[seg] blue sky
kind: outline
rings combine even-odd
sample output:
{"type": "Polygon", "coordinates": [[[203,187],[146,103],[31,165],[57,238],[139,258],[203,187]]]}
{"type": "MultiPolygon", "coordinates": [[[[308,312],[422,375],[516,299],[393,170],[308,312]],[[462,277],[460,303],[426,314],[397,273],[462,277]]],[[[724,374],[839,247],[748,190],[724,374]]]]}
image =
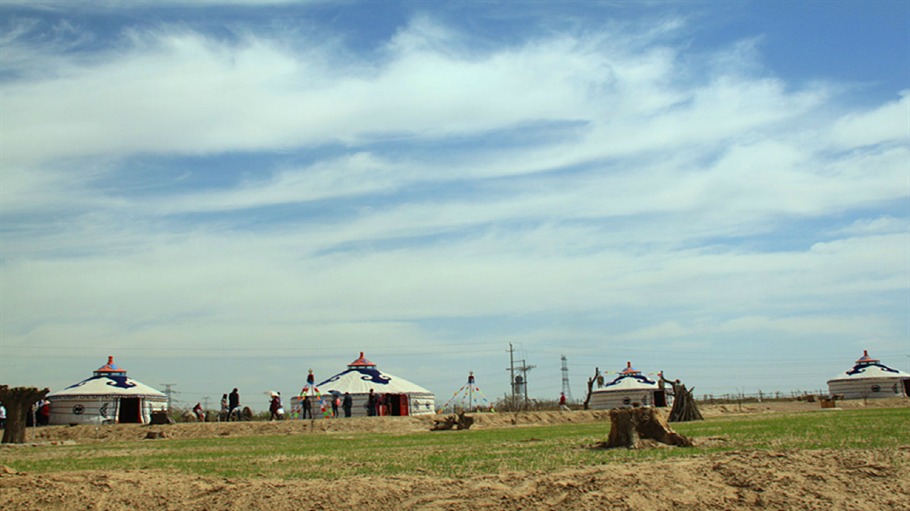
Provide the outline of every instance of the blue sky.
{"type": "Polygon", "coordinates": [[[0,381],[60,389],[87,376],[111,355],[137,379],[154,386],[173,382],[187,404],[239,388],[247,403],[266,408],[266,390],[297,391],[310,367],[327,379],[364,351],[381,369],[426,386],[444,403],[473,370],[484,393],[493,399],[508,392],[508,344],[530,365],[529,394],[555,400],[561,389],[560,355],[568,357],[573,397],[580,398],[595,367],[614,372],[629,362],[649,374],[661,370],[704,393],[817,390],[867,350],[887,364],[906,370],[910,364],[910,5],[906,2],[192,2],[0,1],[0,381]]]}

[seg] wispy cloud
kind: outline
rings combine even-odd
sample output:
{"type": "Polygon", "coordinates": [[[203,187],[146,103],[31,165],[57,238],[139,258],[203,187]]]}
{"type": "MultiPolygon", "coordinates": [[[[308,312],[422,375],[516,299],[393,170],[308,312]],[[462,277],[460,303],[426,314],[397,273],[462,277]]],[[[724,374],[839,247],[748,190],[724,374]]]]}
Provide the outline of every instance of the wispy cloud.
{"type": "Polygon", "coordinates": [[[296,357],[303,342],[315,353],[399,348],[434,355],[466,341],[485,347],[508,340],[547,350],[600,355],[603,337],[638,348],[662,342],[703,351],[729,344],[814,344],[813,337],[834,337],[852,349],[866,338],[897,352],[908,334],[904,315],[910,278],[910,232],[905,204],[910,196],[910,91],[894,91],[893,98],[853,101],[857,88],[820,80],[793,82],[764,65],[761,38],[751,33],[707,51],[691,49],[685,39],[697,30],[679,15],[661,21],[586,25],[584,30],[532,31],[511,39],[484,38],[438,16],[416,13],[363,53],[345,44],[344,34],[323,38],[297,30],[271,32],[235,23],[213,32],[203,24],[128,24],[111,39],[99,38],[88,24],[21,17],[4,25],[0,58],[0,211],[3,215],[0,284],[3,346],[25,351],[64,344],[143,350],[153,343],[167,356],[187,347],[187,356],[247,357],[251,341],[296,357]]]}

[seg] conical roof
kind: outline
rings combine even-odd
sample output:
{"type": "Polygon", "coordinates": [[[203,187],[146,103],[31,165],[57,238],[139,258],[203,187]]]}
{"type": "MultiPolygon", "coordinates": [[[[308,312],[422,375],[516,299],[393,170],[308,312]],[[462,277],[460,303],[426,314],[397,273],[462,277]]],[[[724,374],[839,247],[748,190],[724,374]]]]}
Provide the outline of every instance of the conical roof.
{"type": "Polygon", "coordinates": [[[47,396],[52,402],[54,398],[70,398],[80,396],[121,396],[166,398],[165,394],[140,382],[127,377],[126,370],[114,365],[113,356],[109,356],[107,364],[94,371],[93,376],[78,383],[72,385],[59,392],[52,393],[47,396]]]}
{"type": "Polygon", "coordinates": [[[868,350],[864,350],[863,356],[857,360],[852,368],[835,376],[828,382],[836,381],[857,379],[884,378],[910,378],[910,374],[896,369],[891,368],[881,363],[880,360],[872,358],[868,353],[868,350]]]}
{"type": "Polygon", "coordinates": [[[618,377],[604,386],[600,391],[611,390],[649,389],[658,387],[657,382],[649,379],[641,374],[642,372],[632,367],[631,362],[627,362],[627,367],[620,372],[618,377]]]}
{"type": "Polygon", "coordinates": [[[318,384],[318,388],[323,395],[327,393],[336,393],[367,394],[372,389],[375,393],[386,394],[420,394],[433,395],[430,391],[405,379],[378,371],[375,364],[366,359],[362,351],[360,357],[347,366],[346,370],[318,384]]]}

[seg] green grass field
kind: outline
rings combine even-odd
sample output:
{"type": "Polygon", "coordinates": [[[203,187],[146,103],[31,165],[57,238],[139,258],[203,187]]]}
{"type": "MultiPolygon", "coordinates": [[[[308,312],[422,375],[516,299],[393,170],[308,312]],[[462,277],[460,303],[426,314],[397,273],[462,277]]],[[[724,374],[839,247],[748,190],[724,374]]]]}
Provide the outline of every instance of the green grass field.
{"type": "Polygon", "coordinates": [[[690,456],[725,450],[760,449],[784,450],[804,449],[894,448],[910,444],[910,408],[898,408],[745,416],[671,425],[679,432],[703,443],[704,447],[637,450],[606,450],[589,448],[607,438],[609,424],[600,423],[403,434],[310,434],[248,437],[226,437],[0,449],[0,464],[25,472],[149,469],[234,478],[276,477],[285,479],[314,478],[338,479],[354,475],[419,475],[449,477],[465,477],[509,471],[550,471],[628,461],[690,456]]]}

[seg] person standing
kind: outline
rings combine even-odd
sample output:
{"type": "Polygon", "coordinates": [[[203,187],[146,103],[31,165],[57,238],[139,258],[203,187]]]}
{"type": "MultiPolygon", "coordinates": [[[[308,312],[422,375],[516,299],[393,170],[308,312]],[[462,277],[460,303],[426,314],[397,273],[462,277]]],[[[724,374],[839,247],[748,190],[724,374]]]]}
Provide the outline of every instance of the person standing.
{"type": "Polygon", "coordinates": [[[49,424],[50,408],[50,401],[46,400],[41,400],[37,411],[36,422],[37,426],[46,426],[49,424]]]}
{"type": "Polygon", "coordinates": [[[220,408],[219,421],[229,421],[229,416],[230,409],[229,407],[228,394],[223,394],[220,404],[220,408]]]}
{"type": "Polygon", "coordinates": [[[378,400],[378,396],[375,394],[373,389],[371,387],[367,400],[367,406],[368,416],[377,416],[378,400]]]}
{"type": "Polygon", "coordinates": [[[229,419],[230,421],[233,417],[236,412],[238,420],[240,417],[240,398],[239,393],[237,388],[234,388],[229,396],[229,419]]]}
{"type": "Polygon", "coordinates": [[[345,392],[342,403],[342,407],[344,412],[344,416],[347,418],[351,418],[352,406],[352,398],[349,392],[345,392]]]}
{"type": "Polygon", "coordinates": [[[340,403],[340,397],[336,395],[332,395],[331,410],[332,408],[332,417],[337,419],[338,415],[338,411],[340,403]]]}
{"type": "Polygon", "coordinates": [[[386,393],[381,396],[381,400],[380,415],[386,416],[388,415],[392,415],[392,398],[390,394],[386,393]]]}
{"type": "Polygon", "coordinates": [[[312,406],[310,399],[309,401],[309,396],[305,394],[303,397],[302,404],[303,419],[306,419],[309,415],[309,418],[313,419],[312,406]]]}

